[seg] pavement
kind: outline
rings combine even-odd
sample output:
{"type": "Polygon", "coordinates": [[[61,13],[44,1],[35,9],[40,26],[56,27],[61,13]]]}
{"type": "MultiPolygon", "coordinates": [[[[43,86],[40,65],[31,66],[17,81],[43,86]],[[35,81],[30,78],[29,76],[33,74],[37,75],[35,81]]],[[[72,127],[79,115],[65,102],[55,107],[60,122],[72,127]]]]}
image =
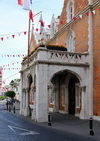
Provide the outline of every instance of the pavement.
{"type": "MultiPolygon", "coordinates": [[[[90,119],[86,120],[82,120],[77,117],[76,117],[73,115],[66,114],[54,113],[50,113],[51,120],[50,123],[51,121],[51,126],[49,126],[47,122],[41,123],[37,123],[33,121],[35,123],[41,126],[47,127],[53,129],[60,130],[66,132],[72,133],[84,136],[90,137],[90,140],[93,139],[96,141],[100,141],[100,121],[93,120],[93,131],[94,135],[90,135],[90,119]]],[[[20,115],[19,114],[20,106],[20,102],[15,102],[14,105],[16,107],[16,111],[15,115],[16,113],[18,116],[22,116],[20,115]]],[[[5,104],[3,108],[5,110],[7,109],[5,104]]],[[[29,117],[25,117],[28,118],[30,120],[32,119],[29,117]]],[[[12,111],[11,111],[11,112],[15,113],[12,111]]]]}

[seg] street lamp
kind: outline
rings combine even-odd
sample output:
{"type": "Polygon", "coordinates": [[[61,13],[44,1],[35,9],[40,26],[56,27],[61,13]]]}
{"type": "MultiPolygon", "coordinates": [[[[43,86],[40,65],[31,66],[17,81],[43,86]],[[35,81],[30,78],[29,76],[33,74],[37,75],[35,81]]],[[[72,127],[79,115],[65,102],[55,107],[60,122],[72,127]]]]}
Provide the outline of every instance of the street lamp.
{"type": "Polygon", "coordinates": [[[12,85],[12,91],[13,89],[14,82],[13,79],[10,83],[11,87],[12,85]]]}

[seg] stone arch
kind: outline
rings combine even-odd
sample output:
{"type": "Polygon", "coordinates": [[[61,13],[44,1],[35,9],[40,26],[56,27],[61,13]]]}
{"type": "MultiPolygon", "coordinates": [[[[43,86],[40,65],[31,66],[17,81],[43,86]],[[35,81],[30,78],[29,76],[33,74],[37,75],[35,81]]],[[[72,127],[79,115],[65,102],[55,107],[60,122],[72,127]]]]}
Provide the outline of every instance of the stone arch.
{"type": "Polygon", "coordinates": [[[79,75],[72,71],[68,70],[65,70],[57,72],[54,74],[53,75],[50,81],[51,82],[52,82],[49,88],[52,89],[53,87],[53,91],[49,91],[52,93],[50,94],[49,92],[49,96],[53,96],[53,98],[51,97],[53,99],[53,103],[52,101],[49,106],[50,106],[50,107],[49,111],[50,110],[54,112],[68,113],[77,114],[77,109],[80,110],[80,104],[78,104],[79,102],[80,97],[80,93],[81,77],[79,75]],[[69,104],[71,100],[68,98],[70,97],[69,92],[69,83],[72,78],[75,82],[74,83],[74,95],[72,94],[74,102],[74,103],[75,104],[69,106],[69,104]],[[74,111],[71,111],[70,106],[72,106],[73,109],[74,107],[74,111]]]}
{"type": "Polygon", "coordinates": [[[82,79],[80,75],[77,73],[71,70],[66,69],[62,70],[56,72],[51,76],[49,84],[54,77],[55,76],[60,73],[62,73],[66,71],[74,75],[79,79],[80,83],[82,83],[82,79]]]}

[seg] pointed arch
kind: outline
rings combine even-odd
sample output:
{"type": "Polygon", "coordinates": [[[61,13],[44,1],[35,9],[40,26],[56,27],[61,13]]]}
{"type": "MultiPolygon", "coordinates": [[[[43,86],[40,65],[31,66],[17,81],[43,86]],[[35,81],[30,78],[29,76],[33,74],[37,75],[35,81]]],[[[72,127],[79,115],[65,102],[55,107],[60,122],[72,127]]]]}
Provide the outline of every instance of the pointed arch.
{"type": "Polygon", "coordinates": [[[66,11],[67,11],[67,22],[69,22],[74,16],[74,0],[69,0],[66,11]]]}
{"type": "Polygon", "coordinates": [[[75,35],[73,30],[71,28],[68,32],[66,41],[67,49],[68,52],[74,52],[75,50],[75,45],[74,47],[75,41],[75,35]]]}

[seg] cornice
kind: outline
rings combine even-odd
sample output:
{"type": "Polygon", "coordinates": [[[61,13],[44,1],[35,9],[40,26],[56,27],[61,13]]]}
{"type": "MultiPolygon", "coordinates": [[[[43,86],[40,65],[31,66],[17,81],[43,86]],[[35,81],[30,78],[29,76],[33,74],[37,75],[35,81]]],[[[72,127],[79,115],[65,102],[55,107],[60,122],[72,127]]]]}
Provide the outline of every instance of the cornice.
{"type": "Polygon", "coordinates": [[[52,38],[44,44],[46,45],[49,44],[51,42],[59,35],[65,30],[67,29],[65,28],[67,28],[71,25],[75,23],[76,21],[80,19],[79,15],[83,15],[82,16],[86,14],[86,12],[87,12],[91,9],[92,10],[100,4],[100,0],[97,0],[97,1],[92,4],[93,5],[88,5],[74,17],[78,18],[75,20],[72,19],[69,23],[67,23],[55,34],[53,38],[52,38]]]}

